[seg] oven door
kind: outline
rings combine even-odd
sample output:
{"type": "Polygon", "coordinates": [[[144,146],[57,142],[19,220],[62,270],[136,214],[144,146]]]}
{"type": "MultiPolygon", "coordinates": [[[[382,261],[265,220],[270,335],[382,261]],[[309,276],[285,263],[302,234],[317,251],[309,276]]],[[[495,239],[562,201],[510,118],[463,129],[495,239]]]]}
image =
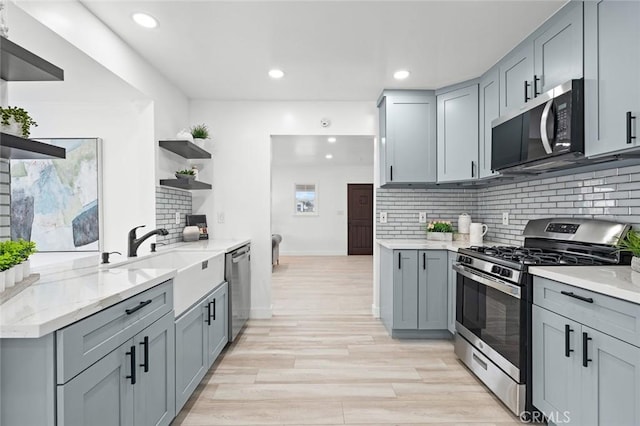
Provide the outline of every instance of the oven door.
{"type": "Polygon", "coordinates": [[[525,313],[526,303],[520,287],[480,271],[475,270],[460,264],[454,264],[453,268],[457,273],[456,298],[456,329],[461,335],[491,360],[514,380],[519,383],[524,383],[524,369],[526,349],[525,313]]]}

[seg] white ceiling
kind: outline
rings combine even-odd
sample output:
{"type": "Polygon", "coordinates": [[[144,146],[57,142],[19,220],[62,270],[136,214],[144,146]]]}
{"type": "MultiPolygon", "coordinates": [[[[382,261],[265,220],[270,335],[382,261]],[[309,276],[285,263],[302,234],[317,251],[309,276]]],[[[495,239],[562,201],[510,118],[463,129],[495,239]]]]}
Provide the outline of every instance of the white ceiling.
{"type": "Polygon", "coordinates": [[[189,98],[228,100],[375,100],[383,88],[437,88],[479,76],[562,6],[566,0],[456,1],[206,1],[168,1],[164,0],[126,1],[83,0],[85,6],[180,88],[189,98]],[[129,16],[136,11],[149,12],[161,23],[157,29],[147,30],[135,25],[129,16]],[[411,70],[411,76],[403,82],[394,81],[391,73],[400,68],[411,70]],[[285,79],[275,81],[268,78],[267,71],[275,67],[284,69],[285,79]]]}
{"type": "Polygon", "coordinates": [[[337,135],[334,143],[328,142],[328,136],[272,136],[272,166],[314,166],[329,167],[333,165],[373,166],[374,141],[372,136],[343,136],[337,135]],[[326,154],[333,154],[333,159],[325,159],[326,154]]]}

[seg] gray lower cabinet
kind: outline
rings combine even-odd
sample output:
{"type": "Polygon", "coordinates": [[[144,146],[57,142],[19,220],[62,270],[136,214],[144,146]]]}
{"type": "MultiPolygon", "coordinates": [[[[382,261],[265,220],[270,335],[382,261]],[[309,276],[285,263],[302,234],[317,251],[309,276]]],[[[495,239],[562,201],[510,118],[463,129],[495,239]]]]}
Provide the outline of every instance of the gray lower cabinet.
{"type": "Polygon", "coordinates": [[[628,310],[629,303],[555,282],[535,277],[533,288],[543,286],[543,290],[534,293],[532,350],[533,356],[533,404],[545,414],[554,424],[631,426],[640,424],[640,347],[622,339],[627,336],[627,332],[609,334],[583,323],[610,325],[611,318],[621,321],[626,325],[634,324],[636,319],[629,315],[623,320],[619,314],[628,310]],[[581,305],[564,309],[555,305],[556,292],[581,305]],[[581,299],[572,296],[577,294],[581,299]]]}
{"type": "Polygon", "coordinates": [[[637,42],[640,38],[640,1],[594,1],[585,3],[585,39],[584,44],[585,65],[585,150],[587,156],[595,156],[637,148],[640,144],[640,136],[638,132],[640,117],[640,50],[637,46],[637,42]]]}
{"type": "Polygon", "coordinates": [[[174,391],[174,351],[173,314],[169,313],[85,370],[72,380],[57,387],[58,425],[169,425],[175,416],[174,391]]]}
{"type": "Polygon", "coordinates": [[[182,408],[228,341],[227,312],[227,284],[225,283],[202,299],[175,321],[175,333],[176,337],[175,354],[176,373],[175,394],[175,410],[177,414],[182,408]]]}
{"type": "Polygon", "coordinates": [[[447,291],[448,273],[447,250],[392,250],[381,248],[381,272],[380,303],[381,319],[392,337],[450,337],[447,327],[447,291]]]}
{"type": "Polygon", "coordinates": [[[499,72],[498,68],[493,68],[483,75],[480,81],[479,86],[479,158],[478,157],[479,178],[486,178],[500,175],[491,169],[492,145],[492,121],[499,117],[499,107],[500,103],[499,94],[499,72]]]}
{"type": "Polygon", "coordinates": [[[436,98],[433,91],[410,90],[384,90],[378,101],[380,132],[380,174],[382,186],[401,186],[430,183],[436,183],[436,98]]]}
{"type": "Polygon", "coordinates": [[[478,84],[473,85],[442,94],[437,96],[437,136],[438,158],[438,182],[468,181],[478,178],[478,84]]]}
{"type": "Polygon", "coordinates": [[[456,261],[457,257],[457,252],[448,252],[447,273],[448,273],[447,282],[447,328],[453,335],[455,332],[456,310],[456,296],[457,274],[453,270],[453,265],[456,261]]]}

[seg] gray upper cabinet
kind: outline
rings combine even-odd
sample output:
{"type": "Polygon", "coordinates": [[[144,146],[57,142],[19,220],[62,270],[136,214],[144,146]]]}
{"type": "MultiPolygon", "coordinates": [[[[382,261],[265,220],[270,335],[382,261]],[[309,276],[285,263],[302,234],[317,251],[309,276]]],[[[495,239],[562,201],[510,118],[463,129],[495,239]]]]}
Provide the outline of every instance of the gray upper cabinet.
{"type": "Polygon", "coordinates": [[[418,304],[417,300],[418,288],[418,269],[417,262],[418,252],[415,250],[395,250],[394,253],[393,300],[393,329],[416,329],[418,321],[418,304]]]}
{"type": "Polygon", "coordinates": [[[478,84],[472,85],[436,96],[438,109],[437,118],[438,175],[438,182],[451,182],[478,179],[478,84]]]}
{"type": "Polygon", "coordinates": [[[533,40],[534,56],[534,80],[533,84],[534,96],[541,94],[571,79],[578,79],[583,77],[583,9],[582,2],[574,2],[567,5],[560,13],[549,20],[543,32],[533,40]]]}
{"type": "Polygon", "coordinates": [[[528,101],[550,89],[569,80],[583,78],[583,9],[582,2],[570,2],[512,51],[499,63],[500,95],[500,115],[503,115],[510,110],[520,108],[528,101]]]}
{"type": "Polygon", "coordinates": [[[480,81],[479,88],[479,156],[478,161],[480,178],[486,178],[500,175],[492,171],[491,166],[492,134],[492,121],[500,116],[499,109],[500,102],[499,93],[499,68],[493,68],[483,75],[480,81]]]}
{"type": "Polygon", "coordinates": [[[595,1],[585,3],[585,147],[587,156],[596,156],[638,147],[640,143],[637,118],[640,114],[640,50],[637,45],[640,35],[640,1],[595,1]]]}
{"type": "Polygon", "coordinates": [[[499,110],[501,115],[512,109],[520,107],[527,101],[533,98],[533,90],[532,86],[533,74],[533,47],[532,43],[526,43],[511,52],[499,63],[500,94],[500,106],[499,110]]]}
{"type": "Polygon", "coordinates": [[[447,282],[448,278],[447,269],[447,251],[424,250],[418,252],[418,329],[425,330],[442,330],[447,329],[447,282]]]}
{"type": "Polygon", "coordinates": [[[385,90],[378,102],[379,112],[381,155],[380,161],[382,186],[408,186],[417,184],[434,183],[436,179],[436,99],[433,91],[393,90],[385,90]]]}

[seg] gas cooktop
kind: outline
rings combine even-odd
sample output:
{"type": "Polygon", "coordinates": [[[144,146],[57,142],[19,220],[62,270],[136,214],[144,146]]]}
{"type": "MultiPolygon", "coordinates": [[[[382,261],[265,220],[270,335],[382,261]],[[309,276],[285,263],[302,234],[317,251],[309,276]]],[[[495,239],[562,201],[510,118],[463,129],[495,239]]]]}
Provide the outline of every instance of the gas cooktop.
{"type": "Polygon", "coordinates": [[[532,248],[509,246],[495,246],[489,247],[473,246],[468,249],[461,249],[460,252],[469,251],[484,254],[484,259],[498,259],[518,263],[524,265],[538,265],[542,266],[559,265],[578,265],[582,266],[589,265],[602,265],[606,263],[595,258],[584,255],[555,252],[551,250],[546,250],[539,248],[532,248]]]}

